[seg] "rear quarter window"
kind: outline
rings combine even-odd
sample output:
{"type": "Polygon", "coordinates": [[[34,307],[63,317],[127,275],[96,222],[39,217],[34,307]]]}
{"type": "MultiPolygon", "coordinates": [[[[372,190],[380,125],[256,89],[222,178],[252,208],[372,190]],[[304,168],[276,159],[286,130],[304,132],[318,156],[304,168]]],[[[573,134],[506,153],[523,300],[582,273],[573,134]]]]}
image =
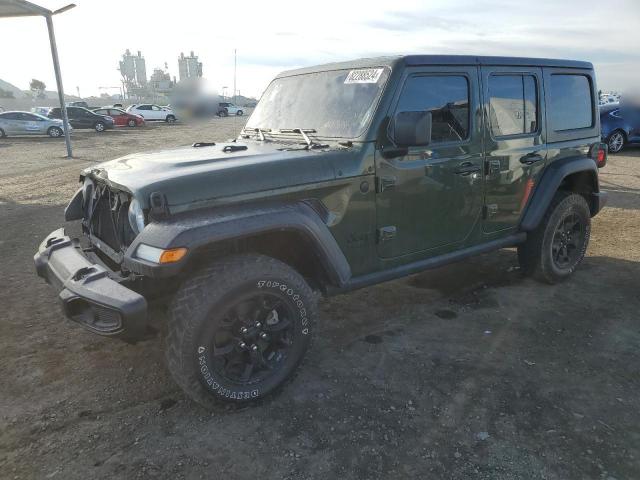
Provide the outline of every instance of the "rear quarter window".
{"type": "Polygon", "coordinates": [[[551,128],[557,132],[590,128],[594,125],[593,103],[591,82],[587,75],[575,74],[551,74],[548,94],[549,98],[549,115],[551,128]]]}

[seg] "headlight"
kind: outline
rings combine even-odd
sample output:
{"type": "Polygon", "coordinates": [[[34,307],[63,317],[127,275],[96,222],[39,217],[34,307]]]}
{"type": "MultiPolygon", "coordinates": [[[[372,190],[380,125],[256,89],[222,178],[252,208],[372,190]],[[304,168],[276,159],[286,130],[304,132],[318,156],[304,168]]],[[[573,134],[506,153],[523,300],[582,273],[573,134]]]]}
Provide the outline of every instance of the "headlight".
{"type": "Polygon", "coordinates": [[[131,227],[135,234],[139,234],[144,228],[145,224],[144,213],[137,199],[134,198],[130,203],[128,211],[128,217],[131,227]]]}

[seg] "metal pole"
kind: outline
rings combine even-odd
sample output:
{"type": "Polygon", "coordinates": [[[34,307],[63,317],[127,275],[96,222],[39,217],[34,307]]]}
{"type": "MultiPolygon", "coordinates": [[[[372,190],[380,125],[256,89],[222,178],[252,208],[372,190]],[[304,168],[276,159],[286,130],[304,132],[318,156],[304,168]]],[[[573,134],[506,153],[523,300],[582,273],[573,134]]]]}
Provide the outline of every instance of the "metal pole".
{"type": "Polygon", "coordinates": [[[236,93],[236,79],[237,59],[237,49],[234,49],[234,85],[233,89],[234,89],[233,95],[234,101],[234,106],[237,102],[236,93]]]}
{"type": "Polygon", "coordinates": [[[63,120],[66,146],[68,159],[73,157],[72,152],[67,112],[64,99],[64,93],[62,79],[60,69],[55,37],[53,24],[51,15],[45,15],[48,30],[53,61],[59,99],[63,120]]]}

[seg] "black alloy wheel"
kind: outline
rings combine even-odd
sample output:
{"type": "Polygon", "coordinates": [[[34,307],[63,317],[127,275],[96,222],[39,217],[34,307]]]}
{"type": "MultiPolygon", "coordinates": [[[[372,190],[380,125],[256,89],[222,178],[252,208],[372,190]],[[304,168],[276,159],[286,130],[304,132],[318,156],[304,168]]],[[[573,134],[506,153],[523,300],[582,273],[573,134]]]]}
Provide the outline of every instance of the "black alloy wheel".
{"type": "Polygon", "coordinates": [[[585,239],[584,233],[586,228],[581,219],[574,211],[565,216],[557,226],[551,243],[553,263],[560,269],[567,269],[573,267],[582,258],[585,239]]]}
{"type": "Polygon", "coordinates": [[[293,318],[296,312],[277,295],[272,292],[261,295],[251,294],[232,303],[222,315],[217,329],[211,333],[210,364],[215,372],[229,381],[245,386],[262,381],[268,377],[277,374],[284,364],[295,339],[293,318]]]}

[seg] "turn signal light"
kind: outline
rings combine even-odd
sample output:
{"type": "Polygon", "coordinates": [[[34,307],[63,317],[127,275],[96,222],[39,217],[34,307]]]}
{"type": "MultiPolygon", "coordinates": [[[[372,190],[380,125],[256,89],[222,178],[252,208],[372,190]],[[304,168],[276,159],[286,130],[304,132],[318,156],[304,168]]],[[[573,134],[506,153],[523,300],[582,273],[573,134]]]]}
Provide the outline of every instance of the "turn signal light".
{"type": "Polygon", "coordinates": [[[147,245],[142,243],[136,248],[135,256],[140,259],[159,264],[165,264],[178,262],[180,260],[187,254],[187,248],[182,247],[169,249],[163,249],[147,245]]]}
{"type": "Polygon", "coordinates": [[[159,261],[160,264],[175,263],[182,259],[187,253],[187,248],[177,248],[166,250],[164,250],[160,256],[159,261]]]}

